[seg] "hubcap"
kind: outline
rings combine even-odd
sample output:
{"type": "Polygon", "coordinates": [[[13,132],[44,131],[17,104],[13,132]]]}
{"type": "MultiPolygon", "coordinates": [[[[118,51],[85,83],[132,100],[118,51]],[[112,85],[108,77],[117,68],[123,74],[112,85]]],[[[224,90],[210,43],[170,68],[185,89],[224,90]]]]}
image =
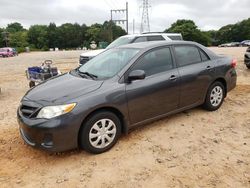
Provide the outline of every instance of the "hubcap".
{"type": "Polygon", "coordinates": [[[211,92],[210,97],[210,101],[212,105],[212,106],[217,107],[222,102],[223,96],[223,91],[221,87],[220,86],[216,86],[216,88],[215,86],[211,92]]]}
{"type": "Polygon", "coordinates": [[[91,145],[96,148],[104,148],[113,142],[114,139],[116,134],[116,126],[114,122],[112,120],[108,119],[100,119],[102,120],[98,120],[92,127],[89,133],[89,140],[91,145]]]}

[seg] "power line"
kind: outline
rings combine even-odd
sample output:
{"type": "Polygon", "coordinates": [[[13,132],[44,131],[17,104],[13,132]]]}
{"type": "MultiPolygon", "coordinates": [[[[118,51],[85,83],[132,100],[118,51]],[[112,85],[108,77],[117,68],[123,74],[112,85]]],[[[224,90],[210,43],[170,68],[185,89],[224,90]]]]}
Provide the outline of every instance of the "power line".
{"type": "Polygon", "coordinates": [[[142,10],[143,8],[142,12],[141,25],[140,31],[141,33],[146,32],[150,32],[149,16],[149,12],[148,11],[150,7],[148,0],[143,0],[142,5],[142,10]]]}
{"type": "Polygon", "coordinates": [[[118,9],[120,7],[119,4],[118,5],[116,0],[115,1],[111,0],[110,0],[112,4],[113,4],[116,9],[118,9]]]}
{"type": "Polygon", "coordinates": [[[108,0],[105,0],[106,6],[107,4],[109,8],[113,9],[113,7],[108,0]]]}

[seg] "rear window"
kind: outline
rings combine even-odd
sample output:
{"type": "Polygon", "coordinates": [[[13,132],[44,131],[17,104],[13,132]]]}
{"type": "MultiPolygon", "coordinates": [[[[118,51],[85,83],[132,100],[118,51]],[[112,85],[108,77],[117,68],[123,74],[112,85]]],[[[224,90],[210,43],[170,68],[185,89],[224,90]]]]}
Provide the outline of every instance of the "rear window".
{"type": "Polygon", "coordinates": [[[147,41],[147,37],[139,37],[135,39],[133,43],[146,42],[147,41]]]}
{"type": "Polygon", "coordinates": [[[182,37],[183,36],[178,36],[180,35],[176,36],[167,36],[172,40],[183,40],[182,37]]]}
{"type": "Polygon", "coordinates": [[[200,52],[200,54],[203,62],[204,61],[208,61],[209,59],[207,55],[205,53],[205,51],[204,53],[201,49],[200,52]]]}
{"type": "Polygon", "coordinates": [[[184,66],[201,62],[201,56],[198,48],[193,46],[175,46],[175,52],[176,56],[179,66],[184,66]]]}
{"type": "Polygon", "coordinates": [[[148,41],[161,41],[165,39],[160,35],[157,35],[155,36],[147,36],[148,41]]]}

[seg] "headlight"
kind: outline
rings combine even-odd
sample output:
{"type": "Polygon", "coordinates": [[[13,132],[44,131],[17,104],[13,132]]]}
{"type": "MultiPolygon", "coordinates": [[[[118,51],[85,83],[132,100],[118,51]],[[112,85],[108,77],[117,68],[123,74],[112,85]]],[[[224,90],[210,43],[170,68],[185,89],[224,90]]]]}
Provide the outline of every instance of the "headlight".
{"type": "Polygon", "coordinates": [[[55,117],[68,113],[72,111],[76,105],[76,103],[72,103],[72,104],[63,105],[55,106],[51,106],[43,107],[40,111],[37,116],[37,118],[43,118],[50,119],[54,117],[55,117]]]}

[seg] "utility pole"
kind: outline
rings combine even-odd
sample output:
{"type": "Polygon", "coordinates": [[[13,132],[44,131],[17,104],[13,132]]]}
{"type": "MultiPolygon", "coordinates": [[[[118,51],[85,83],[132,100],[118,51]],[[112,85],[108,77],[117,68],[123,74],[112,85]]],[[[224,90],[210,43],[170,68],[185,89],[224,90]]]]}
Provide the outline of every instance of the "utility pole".
{"type": "Polygon", "coordinates": [[[122,23],[122,24],[126,23],[126,30],[128,34],[128,2],[126,2],[126,8],[124,9],[112,9],[111,12],[111,24],[112,22],[117,23],[122,23]],[[126,19],[114,19],[113,16],[114,14],[118,14],[116,13],[125,13],[126,19]]]}
{"type": "Polygon", "coordinates": [[[128,35],[128,2],[126,2],[126,29],[128,35]]]}
{"type": "Polygon", "coordinates": [[[142,11],[141,26],[140,31],[141,33],[146,32],[150,32],[149,16],[149,12],[148,14],[149,11],[148,11],[150,7],[148,0],[143,0],[142,5],[142,11]]]}

